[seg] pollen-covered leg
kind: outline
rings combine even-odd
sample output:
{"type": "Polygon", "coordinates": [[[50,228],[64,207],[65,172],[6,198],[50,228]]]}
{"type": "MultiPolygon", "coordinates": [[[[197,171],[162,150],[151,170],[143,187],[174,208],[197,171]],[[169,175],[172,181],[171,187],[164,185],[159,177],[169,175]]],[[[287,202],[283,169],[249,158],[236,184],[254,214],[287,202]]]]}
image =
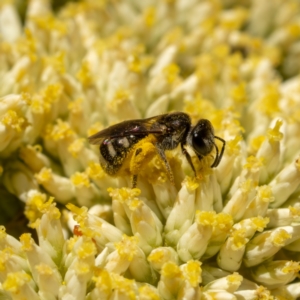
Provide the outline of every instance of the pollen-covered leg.
{"type": "Polygon", "coordinates": [[[174,176],[171,169],[170,165],[165,154],[164,150],[162,149],[157,145],[157,151],[164,163],[166,168],[166,170],[168,174],[170,181],[172,185],[175,185],[174,176]]]}
{"type": "Polygon", "coordinates": [[[138,175],[134,174],[136,175],[132,175],[132,188],[131,186],[132,189],[136,188],[137,184],[137,181],[138,175]]]}
{"type": "Polygon", "coordinates": [[[145,142],[144,143],[140,143],[140,145],[135,149],[130,161],[130,172],[132,175],[132,188],[136,187],[137,183],[137,178],[141,171],[145,169],[150,161],[155,155],[156,154],[156,150],[153,144],[154,143],[145,142]]]}

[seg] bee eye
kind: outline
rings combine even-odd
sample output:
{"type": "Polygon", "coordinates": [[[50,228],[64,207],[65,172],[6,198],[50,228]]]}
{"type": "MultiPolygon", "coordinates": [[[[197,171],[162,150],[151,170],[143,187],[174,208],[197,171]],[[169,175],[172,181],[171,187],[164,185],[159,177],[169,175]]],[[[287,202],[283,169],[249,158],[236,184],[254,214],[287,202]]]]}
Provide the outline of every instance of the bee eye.
{"type": "Polygon", "coordinates": [[[208,146],[207,143],[208,142],[204,140],[202,136],[195,132],[192,135],[192,144],[194,149],[196,153],[202,155],[206,155],[208,146]]]}
{"type": "Polygon", "coordinates": [[[202,119],[196,125],[193,129],[191,133],[191,142],[193,147],[195,151],[198,155],[204,156],[210,153],[212,150],[214,143],[214,135],[213,128],[211,124],[208,120],[202,119]]]}

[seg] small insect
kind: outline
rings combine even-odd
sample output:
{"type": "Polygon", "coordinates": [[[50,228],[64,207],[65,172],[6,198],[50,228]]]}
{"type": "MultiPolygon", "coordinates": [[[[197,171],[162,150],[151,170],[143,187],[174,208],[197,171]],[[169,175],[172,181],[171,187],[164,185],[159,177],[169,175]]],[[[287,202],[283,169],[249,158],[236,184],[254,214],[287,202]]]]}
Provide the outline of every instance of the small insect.
{"type": "MultiPolygon", "coordinates": [[[[164,164],[170,180],[174,185],[174,177],[169,163],[166,156],[165,151],[175,149],[180,143],[182,151],[196,176],[196,170],[193,164],[192,159],[185,146],[190,146],[194,151],[199,160],[208,155],[215,147],[216,153],[214,161],[211,166],[212,169],[218,166],[222,158],[225,148],[225,140],[219,137],[214,135],[214,129],[209,120],[204,119],[200,119],[195,126],[192,126],[190,117],[186,113],[180,112],[174,112],[145,119],[128,120],[109,127],[89,137],[88,138],[90,143],[96,145],[100,145],[100,163],[105,172],[109,175],[114,176],[120,175],[123,166],[127,159],[134,159],[143,151],[140,146],[143,141],[151,136],[151,142],[155,147],[156,151],[162,160],[164,164]],[[215,142],[215,139],[220,140],[223,144],[220,152],[215,142]]],[[[132,174],[132,188],[136,187],[138,173],[132,174]]]]}

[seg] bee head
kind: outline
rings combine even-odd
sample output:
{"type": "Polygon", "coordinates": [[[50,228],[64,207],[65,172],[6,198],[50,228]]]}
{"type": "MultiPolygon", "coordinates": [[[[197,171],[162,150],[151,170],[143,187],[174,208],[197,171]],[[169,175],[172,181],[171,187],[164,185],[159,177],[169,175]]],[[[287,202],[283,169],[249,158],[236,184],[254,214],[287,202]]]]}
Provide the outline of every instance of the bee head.
{"type": "Polygon", "coordinates": [[[204,156],[211,152],[214,146],[214,130],[212,125],[209,120],[203,119],[202,119],[198,121],[198,122],[192,129],[189,135],[190,135],[188,139],[190,144],[193,148],[197,155],[204,156]]]}

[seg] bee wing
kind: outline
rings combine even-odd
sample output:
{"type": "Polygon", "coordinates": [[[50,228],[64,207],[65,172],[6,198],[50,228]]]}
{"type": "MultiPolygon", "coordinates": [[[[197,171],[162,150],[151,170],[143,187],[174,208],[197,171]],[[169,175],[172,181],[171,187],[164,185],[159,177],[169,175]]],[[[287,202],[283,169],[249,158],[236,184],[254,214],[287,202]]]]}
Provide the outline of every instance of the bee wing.
{"type": "Polygon", "coordinates": [[[128,120],[111,126],[89,137],[88,138],[90,144],[98,145],[102,143],[103,139],[108,138],[119,138],[128,136],[132,135],[136,136],[148,134],[152,133],[159,134],[163,134],[164,130],[158,126],[152,126],[161,116],[157,116],[152,118],[144,119],[128,120]]]}

